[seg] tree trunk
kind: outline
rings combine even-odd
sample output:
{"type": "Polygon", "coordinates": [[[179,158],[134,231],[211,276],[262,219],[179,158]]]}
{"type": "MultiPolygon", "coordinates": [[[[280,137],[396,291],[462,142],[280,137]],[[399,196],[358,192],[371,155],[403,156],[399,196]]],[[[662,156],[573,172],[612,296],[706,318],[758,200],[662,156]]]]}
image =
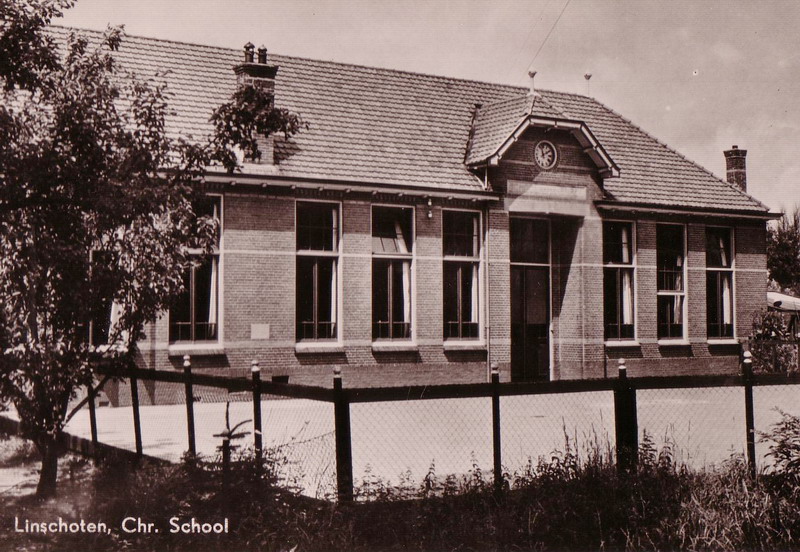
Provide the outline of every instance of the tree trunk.
{"type": "Polygon", "coordinates": [[[40,447],[42,458],[41,470],[36,492],[36,496],[40,498],[47,498],[55,495],[57,486],[58,462],[59,453],[57,439],[49,438],[40,447]]]}

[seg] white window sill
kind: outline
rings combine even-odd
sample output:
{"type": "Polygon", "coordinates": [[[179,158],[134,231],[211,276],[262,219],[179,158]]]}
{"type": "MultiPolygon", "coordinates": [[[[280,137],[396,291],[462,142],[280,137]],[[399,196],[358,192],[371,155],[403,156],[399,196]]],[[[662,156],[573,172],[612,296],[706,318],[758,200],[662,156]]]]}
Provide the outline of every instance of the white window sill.
{"type": "Polygon", "coordinates": [[[455,340],[446,340],[443,344],[444,351],[481,351],[486,350],[485,342],[481,341],[455,340]]]}
{"type": "Polygon", "coordinates": [[[371,347],[374,352],[417,352],[419,348],[415,342],[407,341],[390,341],[379,341],[373,342],[371,347]]]}
{"type": "Polygon", "coordinates": [[[685,339],[659,339],[657,342],[658,346],[689,346],[690,342],[685,339]]]}
{"type": "Polygon", "coordinates": [[[225,354],[225,349],[223,345],[217,342],[212,343],[178,343],[170,344],[168,348],[168,356],[172,357],[189,355],[190,356],[217,356],[225,354]]]}
{"type": "Polygon", "coordinates": [[[635,340],[610,340],[604,342],[605,346],[609,348],[619,348],[640,347],[640,343],[635,340]]]}
{"type": "Polygon", "coordinates": [[[734,338],[722,338],[718,339],[708,339],[707,342],[708,345],[738,345],[739,343],[738,339],[734,338]]]}
{"type": "Polygon", "coordinates": [[[344,347],[338,342],[299,342],[295,344],[295,354],[331,354],[344,353],[344,347]]]}

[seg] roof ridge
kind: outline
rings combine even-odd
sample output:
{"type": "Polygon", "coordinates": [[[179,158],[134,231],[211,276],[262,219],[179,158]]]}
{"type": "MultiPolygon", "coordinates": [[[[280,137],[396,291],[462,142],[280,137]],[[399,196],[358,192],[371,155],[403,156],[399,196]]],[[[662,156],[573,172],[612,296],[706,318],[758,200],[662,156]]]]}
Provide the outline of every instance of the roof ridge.
{"type": "MultiPolygon", "coordinates": [[[[391,73],[425,77],[438,80],[453,81],[505,88],[511,91],[516,90],[525,91],[526,87],[518,85],[464,78],[431,73],[352,63],[284,54],[270,51],[271,55],[294,60],[329,64],[341,67],[372,70],[391,73]]],[[[208,45],[199,43],[173,40],[135,34],[125,31],[125,37],[129,37],[158,42],[188,46],[196,46],[228,52],[240,52],[240,50],[230,47],[208,45]]],[[[102,35],[103,31],[54,24],[49,27],[72,31],[87,32],[102,35]]]]}
{"type": "Polygon", "coordinates": [[[708,175],[717,181],[726,185],[733,190],[746,197],[754,201],[769,212],[769,207],[756,198],[744,191],[739,187],[724,180],[702,165],[684,155],[656,137],[628,118],[622,115],[602,102],[594,98],[577,94],[573,94],[592,101],[607,111],[620,118],[632,127],[636,129],[669,151],[677,155],[684,160],[708,175]]]}

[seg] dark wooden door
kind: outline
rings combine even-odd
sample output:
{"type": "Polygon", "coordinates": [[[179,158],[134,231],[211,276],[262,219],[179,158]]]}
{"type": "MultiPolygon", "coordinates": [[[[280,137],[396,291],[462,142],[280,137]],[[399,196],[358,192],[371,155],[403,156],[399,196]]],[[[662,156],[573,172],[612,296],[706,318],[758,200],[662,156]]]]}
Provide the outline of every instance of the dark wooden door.
{"type": "Polygon", "coordinates": [[[549,343],[550,304],[549,267],[511,266],[511,349],[512,381],[525,381],[548,380],[550,372],[549,343]]]}

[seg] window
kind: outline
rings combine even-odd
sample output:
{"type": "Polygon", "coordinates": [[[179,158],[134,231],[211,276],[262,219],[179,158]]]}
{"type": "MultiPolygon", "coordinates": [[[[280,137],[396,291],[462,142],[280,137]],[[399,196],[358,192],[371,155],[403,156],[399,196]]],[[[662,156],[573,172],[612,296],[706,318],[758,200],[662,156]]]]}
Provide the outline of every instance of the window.
{"type": "Polygon", "coordinates": [[[297,222],[296,245],[297,249],[296,270],[296,317],[297,323],[296,340],[333,340],[337,338],[338,299],[338,281],[337,274],[339,243],[339,210],[336,204],[310,202],[297,202],[297,222]]]}
{"type": "Polygon", "coordinates": [[[222,205],[220,196],[209,196],[194,206],[197,217],[209,217],[218,222],[217,244],[212,254],[206,255],[196,252],[192,253],[193,260],[192,265],[184,277],[185,290],[171,306],[169,318],[169,338],[171,342],[193,342],[214,341],[218,340],[219,292],[219,247],[221,232],[220,220],[221,222],[222,205]]]}
{"type": "Polygon", "coordinates": [[[634,259],[633,226],[632,222],[606,221],[603,224],[603,247],[604,277],[603,285],[604,299],[604,328],[606,340],[632,340],[635,336],[634,307],[634,259]]]}
{"type": "Polygon", "coordinates": [[[480,214],[475,212],[443,211],[443,250],[444,260],[443,275],[444,335],[445,339],[477,339],[479,335],[479,297],[480,249],[480,214]]]}
{"type": "Polygon", "coordinates": [[[93,295],[97,300],[89,304],[89,318],[87,332],[88,344],[94,347],[102,346],[108,343],[110,331],[117,319],[112,319],[119,311],[117,305],[112,304],[111,296],[114,291],[109,285],[107,275],[110,267],[114,262],[114,258],[111,253],[94,249],[90,254],[90,278],[94,291],[93,295]]]}
{"type": "Polygon", "coordinates": [[[730,228],[706,227],[706,260],[707,324],[708,338],[734,338],[733,313],[733,254],[731,234],[730,228]]]}
{"type": "Polygon", "coordinates": [[[685,337],[685,249],[684,226],[676,225],[658,224],[657,229],[657,331],[658,339],[679,339],[685,337]]]}
{"type": "Polygon", "coordinates": [[[510,224],[510,234],[511,251],[510,259],[512,263],[549,264],[549,225],[547,220],[542,219],[512,218],[510,224]]]}
{"type": "Polygon", "coordinates": [[[409,208],[374,207],[372,214],[372,250],[373,254],[372,275],[372,299],[373,339],[411,339],[411,267],[413,248],[413,210],[409,208]]]}

